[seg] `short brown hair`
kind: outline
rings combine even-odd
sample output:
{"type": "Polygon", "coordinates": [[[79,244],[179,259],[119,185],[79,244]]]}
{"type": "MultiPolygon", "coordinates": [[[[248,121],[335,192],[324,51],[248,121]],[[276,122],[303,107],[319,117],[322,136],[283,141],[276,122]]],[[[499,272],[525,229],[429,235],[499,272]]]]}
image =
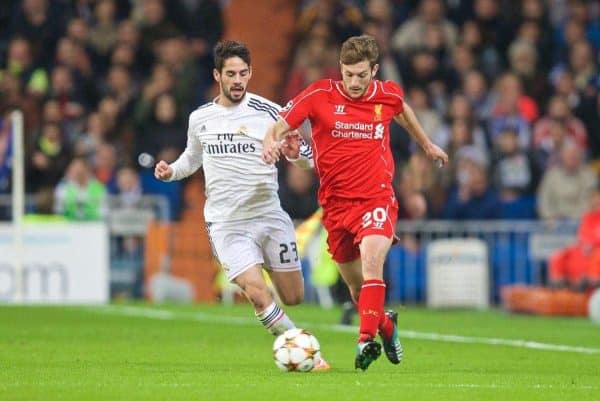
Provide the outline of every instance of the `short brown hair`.
{"type": "Polygon", "coordinates": [[[373,67],[377,62],[379,55],[378,47],[374,38],[368,35],[363,35],[359,36],[355,36],[348,39],[343,43],[340,54],[340,61],[342,64],[349,65],[355,64],[365,60],[369,61],[371,67],[373,67]]]}
{"type": "Polygon", "coordinates": [[[214,64],[216,69],[221,72],[223,67],[226,60],[233,57],[237,57],[241,58],[244,62],[250,66],[251,62],[250,52],[248,48],[244,43],[232,40],[227,40],[217,43],[214,49],[214,64]]]}

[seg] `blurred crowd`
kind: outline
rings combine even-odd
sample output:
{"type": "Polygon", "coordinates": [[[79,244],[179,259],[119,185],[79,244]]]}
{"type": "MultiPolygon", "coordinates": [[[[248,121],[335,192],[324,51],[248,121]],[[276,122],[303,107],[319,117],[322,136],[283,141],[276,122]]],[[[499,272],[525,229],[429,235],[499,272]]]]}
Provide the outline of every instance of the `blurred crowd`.
{"type": "MultiPolygon", "coordinates": [[[[396,81],[403,86],[406,100],[413,108],[429,136],[450,155],[450,166],[439,171],[410,140],[399,126],[392,124],[392,148],[396,161],[395,187],[401,206],[400,217],[406,219],[436,218],[465,220],[502,219],[577,219],[588,209],[600,169],[600,97],[599,92],[600,2],[577,0],[367,0],[360,1],[317,0],[305,2],[298,21],[298,40],[284,97],[289,99],[317,78],[340,79],[338,61],[339,44],[350,36],[365,32],[376,38],[380,52],[379,79],[396,81]]],[[[298,171],[288,168],[286,179],[293,194],[283,197],[284,206],[300,215],[313,200],[310,180],[298,185],[298,171]]]]}
{"type": "Polygon", "coordinates": [[[187,119],[190,111],[206,101],[207,90],[212,86],[212,48],[223,34],[222,5],[216,0],[5,0],[0,3],[0,193],[10,193],[10,168],[2,168],[10,157],[8,134],[8,111],[17,108],[24,110],[26,159],[26,191],[35,197],[34,213],[60,213],[71,219],[90,220],[102,218],[105,211],[101,201],[107,194],[120,194],[131,205],[143,194],[165,195],[169,200],[171,217],[176,218],[181,210],[181,183],[157,185],[150,169],[140,169],[136,159],[142,152],[172,162],[185,147],[187,119]]]}
{"type": "MultiPolygon", "coordinates": [[[[397,163],[395,183],[403,219],[549,219],[579,218],[588,208],[588,198],[597,185],[600,155],[599,94],[600,2],[579,0],[309,0],[298,3],[297,36],[287,79],[278,102],[284,103],[317,78],[339,78],[338,52],[342,40],[364,32],[376,37],[380,51],[380,79],[399,82],[427,133],[450,154],[451,164],[439,171],[409,139],[399,126],[393,123],[391,144],[397,163]]],[[[172,162],[185,145],[188,113],[208,99],[212,81],[212,47],[223,35],[222,1],[214,0],[5,0],[0,3],[0,193],[10,193],[9,169],[5,164],[9,153],[7,112],[17,107],[25,111],[27,191],[35,196],[35,213],[58,212],[77,219],[93,219],[102,214],[102,207],[80,203],[82,197],[93,199],[109,194],[125,194],[130,201],[143,194],[161,194],[170,198],[171,216],[176,219],[181,209],[182,183],[157,184],[149,169],[140,168],[136,159],[141,152],[172,162]]],[[[284,166],[281,176],[281,203],[294,219],[305,219],[317,209],[315,174],[284,166]]]]}

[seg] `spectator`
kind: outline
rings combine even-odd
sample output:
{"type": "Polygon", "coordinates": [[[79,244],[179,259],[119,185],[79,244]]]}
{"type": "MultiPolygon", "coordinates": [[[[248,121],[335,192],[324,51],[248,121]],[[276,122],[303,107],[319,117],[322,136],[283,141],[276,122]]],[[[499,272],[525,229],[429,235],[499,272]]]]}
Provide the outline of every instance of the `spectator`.
{"type": "Polygon", "coordinates": [[[557,33],[559,37],[557,41],[557,47],[555,55],[555,61],[558,63],[567,63],[568,61],[569,49],[573,47],[575,43],[586,39],[585,25],[583,24],[577,19],[573,17],[569,17],[563,24],[561,29],[557,33]]]}
{"type": "Polygon", "coordinates": [[[571,140],[583,150],[587,150],[587,133],[584,125],[578,118],[572,115],[566,99],[560,96],[553,96],[550,100],[548,106],[547,114],[535,123],[533,134],[533,148],[549,149],[551,146],[550,142],[554,140],[551,127],[553,122],[561,124],[566,131],[566,137],[571,140]]]}
{"type": "MultiPolygon", "coordinates": [[[[155,44],[155,53],[158,62],[165,64],[170,70],[174,77],[174,93],[178,104],[183,105],[182,113],[186,114],[195,108],[196,94],[197,90],[203,87],[199,83],[199,77],[197,71],[197,66],[195,61],[188,50],[188,43],[186,38],[182,36],[175,36],[160,41],[155,44]]],[[[204,92],[200,95],[204,99],[204,92]]]]}
{"type": "Polygon", "coordinates": [[[118,166],[118,158],[117,151],[114,145],[107,143],[100,143],[97,147],[92,161],[93,171],[95,178],[106,187],[107,190],[114,193],[117,185],[116,177],[118,166]]]}
{"type": "Polygon", "coordinates": [[[173,148],[180,152],[182,152],[186,144],[185,128],[181,123],[174,97],[167,93],[159,95],[155,103],[153,115],[140,127],[139,134],[136,139],[138,152],[145,152],[154,155],[158,154],[163,148],[173,148]]]}
{"type": "Polygon", "coordinates": [[[69,162],[71,156],[69,150],[68,145],[63,139],[63,134],[59,125],[52,122],[46,122],[42,127],[40,135],[37,140],[30,158],[27,162],[27,190],[31,192],[50,191],[57,185],[63,174],[69,162]]]}
{"type": "Polygon", "coordinates": [[[14,109],[21,109],[24,115],[25,135],[26,148],[30,145],[30,132],[39,126],[40,119],[38,98],[30,94],[23,90],[20,80],[16,77],[10,74],[4,74],[0,70],[0,116],[14,109]]]}
{"type": "Polygon", "coordinates": [[[46,72],[43,68],[38,67],[34,64],[31,52],[30,43],[27,39],[20,37],[15,37],[9,42],[8,51],[5,69],[0,71],[0,80],[3,74],[9,74],[18,78],[22,87],[30,94],[40,97],[46,94],[48,87],[48,77],[46,72]]]}
{"type": "Polygon", "coordinates": [[[135,121],[138,126],[142,125],[145,121],[151,117],[154,105],[158,96],[173,90],[174,86],[174,78],[168,66],[164,64],[155,64],[152,70],[152,74],[144,86],[141,92],[141,96],[137,102],[135,109],[135,121]]]}
{"type": "Polygon", "coordinates": [[[444,82],[443,70],[437,58],[433,53],[425,49],[419,49],[406,58],[407,64],[402,66],[404,81],[414,86],[419,86],[426,89],[430,94],[434,98],[440,97],[444,98],[446,93],[446,86],[444,82]]]}
{"type": "Polygon", "coordinates": [[[451,191],[443,213],[443,218],[457,220],[481,220],[496,219],[500,218],[501,214],[500,200],[496,192],[489,184],[486,168],[486,161],[480,153],[475,147],[464,147],[457,156],[458,162],[456,176],[457,182],[456,187],[451,191]]]}
{"type": "Polygon", "coordinates": [[[569,57],[569,68],[572,73],[574,78],[575,86],[581,91],[587,90],[590,85],[597,85],[598,75],[598,71],[594,55],[597,54],[593,49],[589,42],[585,41],[578,41],[570,48],[569,57]]]}
{"type": "Polygon", "coordinates": [[[359,9],[352,5],[342,0],[315,0],[314,2],[303,9],[298,20],[298,31],[303,37],[310,29],[316,20],[324,20],[332,29],[336,42],[342,42],[351,36],[360,34],[360,27],[362,20],[362,15],[359,9]]]}
{"type": "Polygon", "coordinates": [[[317,192],[317,184],[312,170],[298,168],[289,164],[285,170],[285,182],[280,187],[279,194],[282,207],[290,216],[294,220],[300,221],[306,219],[312,215],[318,209],[317,192]]]}
{"type": "Polygon", "coordinates": [[[445,12],[443,3],[439,0],[422,0],[419,5],[418,14],[407,21],[393,34],[392,41],[392,46],[394,50],[404,55],[421,48],[425,47],[426,31],[433,26],[437,27],[441,30],[444,40],[444,46],[449,53],[456,43],[458,35],[458,31],[455,25],[445,18],[445,12]]]}
{"type": "Polygon", "coordinates": [[[535,100],[538,104],[545,101],[548,91],[547,80],[540,72],[539,54],[535,46],[528,41],[519,39],[514,41],[510,46],[508,50],[509,62],[511,72],[518,76],[522,84],[524,92],[535,100]]]}
{"type": "Polygon", "coordinates": [[[468,98],[464,95],[458,93],[451,96],[446,118],[446,123],[440,127],[437,131],[430,131],[434,142],[443,148],[454,152],[461,146],[465,144],[473,144],[480,148],[483,153],[487,155],[488,151],[488,146],[486,136],[483,128],[479,126],[468,98]],[[457,133],[452,131],[456,121],[460,121],[461,127],[463,126],[468,132],[461,130],[460,137],[456,137],[457,133]]]}
{"type": "Polygon", "coordinates": [[[503,209],[501,218],[508,219],[535,219],[534,193],[538,183],[540,173],[531,154],[519,147],[518,136],[514,130],[507,128],[500,133],[495,144],[495,153],[493,167],[495,186],[499,193],[503,209]]]}
{"type": "Polygon", "coordinates": [[[455,46],[451,54],[451,64],[448,66],[447,71],[448,92],[454,92],[462,87],[466,75],[476,67],[476,60],[472,51],[468,46],[459,44],[460,45],[455,46]]]}
{"type": "Polygon", "coordinates": [[[95,23],[92,27],[89,34],[89,43],[94,52],[97,54],[106,66],[109,54],[117,41],[118,35],[118,29],[116,17],[116,7],[115,0],[100,0],[95,3],[94,13],[95,19],[95,23]]]}
{"type": "Polygon", "coordinates": [[[137,93],[137,89],[133,83],[129,71],[123,66],[119,65],[115,65],[110,67],[108,72],[104,90],[104,95],[109,96],[117,102],[118,108],[118,114],[123,117],[128,116],[133,112],[134,103],[137,93]]]}
{"type": "Polygon", "coordinates": [[[52,70],[51,77],[51,83],[50,96],[56,99],[59,105],[62,120],[72,121],[81,117],[86,110],[84,98],[82,94],[81,88],[77,86],[69,69],[65,66],[58,65],[52,70]]]}
{"type": "Polygon", "coordinates": [[[307,35],[299,45],[291,69],[290,75],[284,91],[284,98],[291,99],[301,90],[309,84],[319,79],[327,78],[338,79],[339,77],[338,55],[339,49],[334,43],[333,34],[330,27],[325,21],[316,20],[307,35]]]}
{"type": "Polygon", "coordinates": [[[422,88],[415,86],[408,89],[407,98],[408,101],[424,129],[428,133],[432,133],[436,132],[440,129],[442,122],[439,115],[431,106],[427,93],[422,88]]]}
{"type": "Polygon", "coordinates": [[[579,147],[572,142],[565,142],[560,152],[560,164],[551,168],[544,173],[538,192],[538,213],[541,218],[552,221],[563,219],[579,219],[587,207],[588,199],[596,184],[596,176],[593,171],[583,164],[583,153],[579,147]]]}
{"type": "Polygon", "coordinates": [[[190,39],[190,48],[196,58],[204,63],[208,63],[212,67],[212,50],[217,41],[222,37],[224,30],[224,21],[222,12],[220,2],[216,0],[197,0],[181,2],[183,6],[188,8],[185,11],[187,17],[186,32],[190,39]]]}
{"type": "MultiPolygon", "coordinates": [[[[375,38],[379,49],[379,67],[378,75],[381,80],[390,80],[402,84],[402,79],[398,65],[392,53],[390,45],[391,31],[392,28],[389,22],[382,17],[384,16],[376,17],[372,16],[365,19],[362,26],[363,28],[363,32],[375,38]]],[[[386,0],[378,0],[371,3],[377,3],[388,4],[386,0]]]]}
{"type": "Polygon", "coordinates": [[[32,45],[32,52],[34,64],[47,67],[51,64],[57,42],[65,29],[64,18],[67,14],[64,5],[59,2],[51,2],[48,0],[23,0],[19,8],[15,8],[15,12],[11,20],[11,25],[8,31],[15,36],[22,36],[28,39],[32,45]]]}
{"type": "Polygon", "coordinates": [[[488,85],[484,76],[479,70],[471,70],[464,75],[462,90],[470,104],[473,112],[473,120],[480,124],[489,118],[491,111],[492,104],[488,91],[488,85]]]}
{"type": "Polygon", "coordinates": [[[87,49],[89,45],[90,32],[89,26],[83,18],[72,18],[68,21],[67,28],[66,37],[75,43],[87,49]]]}
{"type": "Polygon", "coordinates": [[[508,40],[512,35],[511,30],[506,22],[502,19],[500,14],[499,3],[494,0],[475,0],[473,9],[474,13],[473,18],[465,22],[462,28],[462,37],[463,41],[466,45],[470,46],[477,56],[478,64],[487,78],[499,75],[504,62],[502,57],[508,45],[508,40]]]}
{"type": "Polygon", "coordinates": [[[569,139],[565,125],[559,121],[553,120],[549,120],[547,130],[548,130],[547,137],[536,146],[532,148],[538,164],[542,170],[547,170],[552,167],[560,164],[560,153],[563,146],[573,139],[569,139]]]}
{"type": "Polygon", "coordinates": [[[162,0],[142,0],[142,13],[140,23],[141,28],[140,33],[142,47],[147,54],[154,54],[155,50],[155,45],[161,40],[181,34],[180,31],[174,23],[168,19],[167,12],[162,0]]]}
{"type": "Polygon", "coordinates": [[[94,221],[102,219],[106,213],[105,206],[106,189],[102,183],[95,179],[89,165],[85,159],[81,158],[74,158],[69,165],[65,175],[55,190],[54,203],[55,213],[62,215],[71,220],[86,221],[94,221]]]}
{"type": "Polygon", "coordinates": [[[143,75],[147,74],[152,65],[153,57],[152,52],[147,50],[142,46],[140,30],[133,21],[129,19],[125,19],[118,24],[118,34],[117,45],[122,45],[127,46],[135,53],[135,61],[134,72],[137,72],[143,75]]]}
{"type": "Polygon", "coordinates": [[[440,174],[435,167],[421,150],[416,150],[412,154],[405,165],[397,170],[395,179],[393,183],[396,195],[399,200],[404,200],[412,206],[407,205],[403,212],[407,218],[418,218],[409,209],[414,206],[410,197],[416,193],[422,194],[426,203],[425,212],[433,216],[437,215],[441,209],[445,200],[445,196],[441,190],[440,179],[440,174]]]}
{"type": "Polygon", "coordinates": [[[75,155],[85,157],[91,162],[97,149],[106,139],[106,125],[99,112],[95,112],[88,115],[85,131],[78,134],[73,141],[73,146],[75,155]]]}
{"type": "Polygon", "coordinates": [[[496,140],[496,136],[503,130],[508,127],[517,131],[519,138],[519,144],[522,149],[526,149],[530,146],[531,138],[531,133],[530,122],[536,119],[538,114],[537,104],[530,98],[522,94],[522,91],[520,79],[514,74],[508,73],[501,77],[497,83],[495,92],[496,98],[492,111],[492,115],[489,121],[489,131],[492,142],[496,140]]]}

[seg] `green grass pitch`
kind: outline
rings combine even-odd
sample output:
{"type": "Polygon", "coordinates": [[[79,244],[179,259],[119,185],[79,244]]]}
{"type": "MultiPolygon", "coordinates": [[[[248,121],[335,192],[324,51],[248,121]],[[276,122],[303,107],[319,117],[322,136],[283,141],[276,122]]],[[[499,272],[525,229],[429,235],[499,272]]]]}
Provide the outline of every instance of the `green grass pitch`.
{"type": "Polygon", "coordinates": [[[309,329],[320,339],[323,354],[333,367],[329,372],[289,373],[278,371],[272,360],[272,337],[258,324],[249,305],[221,306],[158,306],[142,304],[115,304],[105,307],[0,307],[0,401],[131,400],[287,400],[345,400],[579,400],[600,400],[600,326],[583,319],[547,318],[509,315],[499,311],[430,310],[419,308],[398,308],[406,359],[399,365],[391,365],[383,355],[366,372],[354,371],[353,364],[356,328],[345,329],[337,326],[340,310],[323,310],[313,306],[285,308],[299,326],[309,329]]]}

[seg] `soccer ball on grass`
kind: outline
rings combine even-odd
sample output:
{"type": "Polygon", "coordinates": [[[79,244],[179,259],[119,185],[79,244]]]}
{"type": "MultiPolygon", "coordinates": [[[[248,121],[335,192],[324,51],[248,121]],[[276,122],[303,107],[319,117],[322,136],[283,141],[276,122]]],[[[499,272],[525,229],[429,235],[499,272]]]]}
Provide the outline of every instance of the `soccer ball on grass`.
{"type": "Polygon", "coordinates": [[[320,354],[320,344],[314,335],[304,329],[295,328],[286,331],[277,337],[273,345],[273,352],[275,364],[283,371],[292,371],[307,372],[312,370],[321,357],[320,354]]]}

